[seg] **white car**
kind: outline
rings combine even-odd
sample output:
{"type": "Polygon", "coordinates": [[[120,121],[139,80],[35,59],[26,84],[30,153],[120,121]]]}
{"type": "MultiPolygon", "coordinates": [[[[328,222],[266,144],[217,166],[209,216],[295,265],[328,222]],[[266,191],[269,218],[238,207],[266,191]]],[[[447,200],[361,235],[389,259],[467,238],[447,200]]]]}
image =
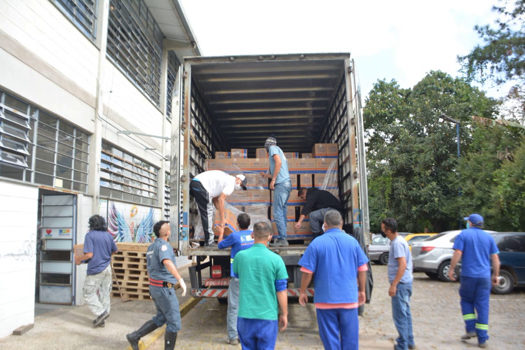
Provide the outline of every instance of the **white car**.
{"type": "MultiPolygon", "coordinates": [[[[455,238],[460,234],[461,230],[455,230],[451,231],[446,231],[428,238],[422,241],[416,242],[412,245],[413,271],[416,272],[425,272],[430,278],[448,282],[449,281],[448,274],[453,253],[453,246],[455,238]]],[[[458,267],[456,269],[456,281],[457,277],[458,267]]],[[[486,231],[488,233],[495,231],[486,231]]]]}

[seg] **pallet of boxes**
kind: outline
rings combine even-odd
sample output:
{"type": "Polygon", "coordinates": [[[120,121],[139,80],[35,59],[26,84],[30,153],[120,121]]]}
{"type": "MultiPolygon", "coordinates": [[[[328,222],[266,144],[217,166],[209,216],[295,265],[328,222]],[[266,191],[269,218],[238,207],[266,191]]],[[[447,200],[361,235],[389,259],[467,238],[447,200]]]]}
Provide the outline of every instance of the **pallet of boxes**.
{"type": "MultiPolygon", "coordinates": [[[[226,212],[227,229],[225,234],[238,229],[236,219],[238,213],[244,212],[250,215],[252,223],[260,221],[271,221],[274,235],[278,235],[271,204],[273,192],[269,188],[269,180],[260,175],[261,172],[267,172],[269,168],[268,154],[264,148],[256,148],[255,158],[248,158],[248,149],[233,149],[229,152],[216,152],[215,159],[207,159],[207,170],[221,170],[232,175],[243,173],[247,180],[247,191],[236,191],[227,198],[228,204],[226,212]]],[[[337,174],[338,164],[338,151],[337,144],[315,144],[312,153],[303,153],[300,158],[298,152],[285,152],[284,154],[287,159],[292,186],[292,191],[288,200],[287,215],[287,234],[289,242],[304,242],[312,239],[312,234],[308,220],[305,220],[300,228],[296,229],[294,225],[298,218],[304,202],[298,197],[298,187],[310,188],[314,186],[331,192],[338,198],[337,174]]]]}

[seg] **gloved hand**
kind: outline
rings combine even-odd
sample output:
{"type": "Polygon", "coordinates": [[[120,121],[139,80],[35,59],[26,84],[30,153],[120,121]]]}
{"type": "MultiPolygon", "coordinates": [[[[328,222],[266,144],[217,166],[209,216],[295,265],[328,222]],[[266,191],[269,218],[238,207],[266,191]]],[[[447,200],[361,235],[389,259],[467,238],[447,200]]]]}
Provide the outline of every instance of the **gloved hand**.
{"type": "Polygon", "coordinates": [[[187,288],[185,283],[183,279],[184,278],[180,278],[178,281],[180,286],[182,290],[182,296],[185,296],[187,291],[187,288]]]}

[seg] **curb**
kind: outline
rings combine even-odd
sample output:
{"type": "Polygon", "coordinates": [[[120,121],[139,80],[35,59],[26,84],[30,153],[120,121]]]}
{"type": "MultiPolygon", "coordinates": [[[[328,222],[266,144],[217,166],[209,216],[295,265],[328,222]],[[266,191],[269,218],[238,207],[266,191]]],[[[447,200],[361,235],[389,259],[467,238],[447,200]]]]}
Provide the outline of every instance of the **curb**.
{"type": "MultiPolygon", "coordinates": [[[[139,342],[139,350],[145,350],[154,343],[165,334],[166,324],[148,335],[142,338],[139,342]]],[[[181,318],[189,312],[202,298],[198,298],[190,297],[185,303],[180,306],[180,312],[181,318]]],[[[129,344],[126,350],[133,350],[129,344]]]]}

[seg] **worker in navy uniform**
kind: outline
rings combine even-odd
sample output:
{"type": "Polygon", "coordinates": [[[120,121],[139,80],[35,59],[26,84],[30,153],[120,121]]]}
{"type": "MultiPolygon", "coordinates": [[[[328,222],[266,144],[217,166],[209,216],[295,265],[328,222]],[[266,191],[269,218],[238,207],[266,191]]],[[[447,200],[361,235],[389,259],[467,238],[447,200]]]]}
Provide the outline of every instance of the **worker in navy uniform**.
{"type": "Polygon", "coordinates": [[[178,281],[182,290],[182,296],[186,295],[186,286],[175,265],[175,256],[172,248],[168,241],[170,234],[170,226],[168,221],[160,221],[155,224],[153,229],[157,239],[148,247],[147,256],[147,266],[150,286],[149,286],[150,294],[155,304],[157,311],[157,315],[145,323],[136,331],[125,335],[133,350],[138,350],[140,338],[167,323],[165,335],[165,349],[174,349],[176,341],[177,333],[181,328],[181,319],[178,300],[173,287],[178,281]]]}

